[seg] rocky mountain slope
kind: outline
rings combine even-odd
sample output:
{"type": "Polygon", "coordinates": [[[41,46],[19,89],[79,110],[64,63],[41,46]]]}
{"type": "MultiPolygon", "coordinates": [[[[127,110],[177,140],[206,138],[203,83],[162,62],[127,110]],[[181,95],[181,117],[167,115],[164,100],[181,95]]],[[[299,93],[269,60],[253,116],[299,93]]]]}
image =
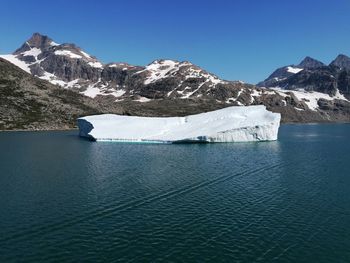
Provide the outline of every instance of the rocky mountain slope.
{"type": "Polygon", "coordinates": [[[271,88],[280,88],[288,90],[301,90],[311,92],[319,92],[327,94],[333,97],[336,96],[340,97],[340,93],[345,99],[350,99],[350,58],[344,55],[340,55],[328,65],[323,64],[323,63],[309,57],[305,58],[299,65],[291,65],[280,68],[275,71],[265,80],[257,85],[257,86],[271,88]]]}
{"type": "Polygon", "coordinates": [[[88,54],[74,44],[58,44],[48,37],[36,33],[12,54],[1,56],[31,74],[42,79],[47,80],[54,84],[77,91],[85,95],[93,98],[99,95],[111,95],[120,100],[127,98],[144,102],[152,99],[167,98],[183,98],[209,96],[216,92],[215,88],[220,85],[222,86],[239,87],[244,86],[241,82],[235,82],[223,81],[216,76],[207,72],[195,65],[189,62],[180,62],[172,60],[156,60],[145,67],[130,65],[126,63],[114,63],[104,64],[100,62],[94,57],[88,54]]]}
{"type": "Polygon", "coordinates": [[[34,77],[5,60],[0,58],[0,130],[25,129],[29,129],[33,130],[38,129],[42,130],[51,129],[66,129],[75,127],[76,123],[76,118],[88,114],[97,114],[106,112],[123,113],[118,105],[111,103],[108,107],[106,103],[101,104],[99,101],[87,97],[70,90],[66,90],[34,77]]]}
{"type": "MultiPolygon", "coordinates": [[[[296,66],[292,65],[278,69],[265,81],[260,83],[258,87],[238,81],[223,80],[216,76],[187,61],[163,60],[156,60],[146,66],[137,66],[119,62],[104,64],[75,45],[71,44],[58,44],[48,37],[36,33],[12,54],[0,56],[8,61],[41,80],[56,85],[55,89],[76,95],[82,101],[81,95],[85,95],[83,100],[92,107],[92,111],[105,112],[118,112],[131,115],[152,116],[180,116],[208,111],[230,106],[236,106],[264,104],[269,110],[282,113],[282,122],[326,122],[333,121],[346,122],[350,121],[348,94],[349,80],[347,58],[342,56],[328,66],[318,61],[308,57],[296,66]]],[[[9,83],[5,88],[10,90],[13,84],[9,83]]],[[[8,100],[2,95],[0,100],[8,100]]],[[[62,112],[63,117],[68,112],[62,112]]],[[[66,117],[70,120],[74,117],[66,117]]]]}

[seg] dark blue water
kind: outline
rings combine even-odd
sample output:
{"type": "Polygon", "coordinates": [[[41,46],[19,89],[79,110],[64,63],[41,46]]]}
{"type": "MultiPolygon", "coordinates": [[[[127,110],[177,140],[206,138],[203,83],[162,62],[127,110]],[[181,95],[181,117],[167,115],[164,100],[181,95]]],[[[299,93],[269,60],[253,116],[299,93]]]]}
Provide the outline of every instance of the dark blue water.
{"type": "Polygon", "coordinates": [[[286,125],[281,127],[279,141],[263,143],[160,145],[140,144],[95,143],[79,139],[74,132],[20,132],[0,133],[0,262],[110,262],[119,260],[124,262],[201,262],[205,261],[218,262],[350,262],[350,125],[286,125]]]}

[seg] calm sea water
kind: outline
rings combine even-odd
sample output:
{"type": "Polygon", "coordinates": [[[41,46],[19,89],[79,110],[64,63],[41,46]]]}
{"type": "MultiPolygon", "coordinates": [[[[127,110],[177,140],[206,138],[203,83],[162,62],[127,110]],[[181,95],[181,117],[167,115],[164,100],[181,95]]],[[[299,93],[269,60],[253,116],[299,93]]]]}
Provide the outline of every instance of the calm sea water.
{"type": "Polygon", "coordinates": [[[111,262],[115,261],[130,262],[201,262],[205,261],[218,262],[350,262],[350,125],[283,125],[280,130],[280,138],[278,142],[255,143],[163,145],[104,143],[95,143],[79,139],[75,132],[5,132],[0,134],[0,262],[111,262]]]}

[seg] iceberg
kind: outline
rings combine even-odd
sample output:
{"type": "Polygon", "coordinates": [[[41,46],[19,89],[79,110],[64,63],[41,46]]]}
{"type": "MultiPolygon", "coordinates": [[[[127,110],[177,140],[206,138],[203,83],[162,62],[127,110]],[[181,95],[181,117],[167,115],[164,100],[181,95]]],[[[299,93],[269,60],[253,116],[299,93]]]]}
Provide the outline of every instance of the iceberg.
{"type": "Polygon", "coordinates": [[[262,104],[257,106],[237,106],[229,107],[214,111],[181,117],[145,117],[118,115],[110,114],[96,115],[83,117],[78,119],[79,135],[97,141],[135,142],[152,143],[198,143],[203,142],[207,143],[216,142],[238,142],[261,141],[270,141],[277,140],[281,117],[279,113],[275,113],[268,111],[262,104]]]}

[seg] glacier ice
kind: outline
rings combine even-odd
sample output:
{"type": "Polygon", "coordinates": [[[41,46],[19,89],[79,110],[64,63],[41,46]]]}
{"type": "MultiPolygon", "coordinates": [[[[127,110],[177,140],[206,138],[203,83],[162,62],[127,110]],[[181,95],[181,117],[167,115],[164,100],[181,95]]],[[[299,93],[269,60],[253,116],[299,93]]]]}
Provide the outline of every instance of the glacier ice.
{"type": "Polygon", "coordinates": [[[266,141],[277,140],[279,126],[280,124],[280,114],[267,111],[264,105],[256,106],[236,106],[199,114],[182,117],[144,117],[117,115],[111,114],[96,115],[83,117],[78,119],[79,135],[85,137],[98,141],[142,142],[149,143],[213,142],[233,142],[266,141]]]}

